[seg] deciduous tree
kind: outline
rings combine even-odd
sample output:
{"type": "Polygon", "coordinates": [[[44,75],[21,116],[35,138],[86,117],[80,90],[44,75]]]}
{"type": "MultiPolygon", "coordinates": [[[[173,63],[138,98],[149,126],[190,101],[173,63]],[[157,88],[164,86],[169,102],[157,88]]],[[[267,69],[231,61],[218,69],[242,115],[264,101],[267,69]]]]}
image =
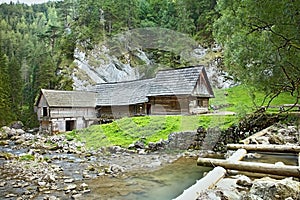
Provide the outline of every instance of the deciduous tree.
{"type": "Polygon", "coordinates": [[[218,6],[221,16],[214,25],[215,28],[214,33],[215,37],[222,46],[224,50],[224,61],[225,65],[238,81],[246,84],[260,90],[265,91],[266,95],[272,99],[277,96],[282,92],[290,92],[291,95],[296,96],[298,101],[300,97],[300,22],[300,2],[289,0],[285,1],[269,0],[260,0],[256,1],[248,0],[218,0],[218,6]]]}

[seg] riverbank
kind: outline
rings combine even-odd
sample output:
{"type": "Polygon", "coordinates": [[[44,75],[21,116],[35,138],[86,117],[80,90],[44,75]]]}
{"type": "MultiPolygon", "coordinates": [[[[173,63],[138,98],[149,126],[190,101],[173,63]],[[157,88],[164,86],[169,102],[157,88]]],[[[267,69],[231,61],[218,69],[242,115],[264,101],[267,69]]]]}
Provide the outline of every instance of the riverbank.
{"type": "MultiPolygon", "coordinates": [[[[21,129],[12,129],[4,126],[0,134],[0,199],[75,199],[84,198],[87,194],[92,192],[87,182],[93,179],[100,178],[104,179],[108,178],[121,177],[127,174],[149,172],[157,170],[175,161],[184,155],[182,152],[170,152],[164,151],[146,152],[143,150],[138,151],[126,149],[116,146],[94,150],[88,150],[83,143],[74,140],[70,140],[66,135],[55,135],[51,136],[38,133],[30,133],[26,132],[21,129]]],[[[188,157],[198,155],[195,153],[187,153],[188,157]]]]}

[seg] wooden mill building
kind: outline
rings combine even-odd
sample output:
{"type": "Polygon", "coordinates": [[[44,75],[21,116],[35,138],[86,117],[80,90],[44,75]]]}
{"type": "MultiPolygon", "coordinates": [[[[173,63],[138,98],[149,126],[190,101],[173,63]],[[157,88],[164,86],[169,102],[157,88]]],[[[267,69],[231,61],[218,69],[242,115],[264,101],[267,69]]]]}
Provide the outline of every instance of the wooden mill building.
{"type": "Polygon", "coordinates": [[[62,132],[86,127],[95,122],[107,119],[114,119],[128,116],[153,115],[158,115],[199,114],[208,112],[209,103],[209,99],[215,96],[210,84],[204,66],[196,66],[176,69],[162,70],[158,72],[156,78],[123,82],[97,84],[96,88],[96,92],[70,91],[42,90],[36,104],[38,116],[42,128],[52,131],[62,132]]]}
{"type": "Polygon", "coordinates": [[[42,89],[36,103],[37,113],[38,119],[40,123],[40,129],[45,130],[52,132],[63,132],[70,131],[74,129],[81,129],[86,127],[92,124],[96,118],[95,111],[96,93],[91,92],[79,91],[71,91],[49,90],[42,89]]]}

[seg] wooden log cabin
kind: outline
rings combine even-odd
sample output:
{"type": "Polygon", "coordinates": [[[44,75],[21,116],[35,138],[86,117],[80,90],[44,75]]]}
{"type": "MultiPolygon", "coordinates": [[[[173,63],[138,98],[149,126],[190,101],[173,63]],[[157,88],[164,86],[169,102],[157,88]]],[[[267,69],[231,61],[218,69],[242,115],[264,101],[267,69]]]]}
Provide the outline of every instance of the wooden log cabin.
{"type": "Polygon", "coordinates": [[[46,130],[53,133],[70,131],[74,129],[81,129],[86,127],[92,124],[96,120],[95,103],[96,94],[92,92],[78,91],[70,91],[48,90],[42,89],[40,93],[36,102],[36,108],[38,119],[40,123],[40,130],[46,130]]]}
{"type": "Polygon", "coordinates": [[[97,84],[95,92],[46,90],[42,89],[37,101],[36,106],[41,129],[45,129],[54,132],[62,132],[84,128],[95,122],[131,116],[152,115],[178,115],[199,114],[208,112],[209,101],[214,95],[204,67],[202,66],[163,70],[158,72],[156,78],[123,82],[97,84]]]}
{"type": "Polygon", "coordinates": [[[209,98],[215,97],[203,66],[196,66],[177,69],[162,70],[158,72],[155,78],[149,79],[125,82],[111,83],[98,84],[96,89],[97,95],[97,105],[98,115],[102,118],[118,118],[126,116],[145,115],[161,115],[184,114],[198,114],[208,112],[209,102],[209,98]]]}

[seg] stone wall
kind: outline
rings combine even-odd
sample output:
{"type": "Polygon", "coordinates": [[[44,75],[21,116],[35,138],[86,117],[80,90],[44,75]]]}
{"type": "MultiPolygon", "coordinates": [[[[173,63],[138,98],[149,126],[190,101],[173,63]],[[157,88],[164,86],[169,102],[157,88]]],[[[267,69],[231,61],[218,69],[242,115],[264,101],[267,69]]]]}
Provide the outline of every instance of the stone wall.
{"type": "Polygon", "coordinates": [[[167,143],[165,147],[165,149],[167,149],[174,150],[172,149],[181,150],[194,149],[199,150],[201,147],[206,134],[206,131],[201,127],[199,127],[197,131],[196,131],[176,132],[169,135],[167,143]]]}

